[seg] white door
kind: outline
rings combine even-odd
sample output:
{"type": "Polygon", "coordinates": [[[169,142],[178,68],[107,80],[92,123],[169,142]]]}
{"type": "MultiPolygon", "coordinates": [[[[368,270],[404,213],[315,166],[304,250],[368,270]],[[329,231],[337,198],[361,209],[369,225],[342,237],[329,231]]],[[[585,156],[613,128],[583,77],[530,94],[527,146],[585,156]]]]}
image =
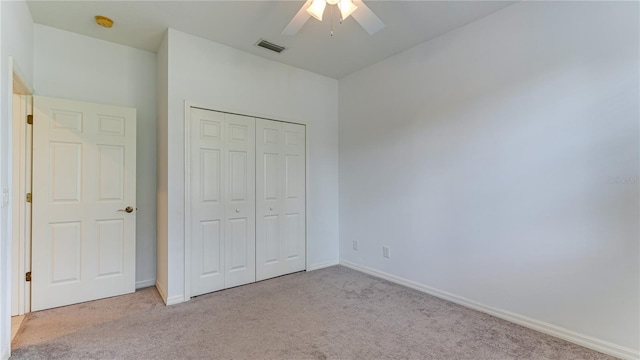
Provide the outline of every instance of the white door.
{"type": "Polygon", "coordinates": [[[226,174],[225,245],[225,288],[255,282],[255,118],[236,115],[225,114],[226,137],[225,141],[226,174]]]}
{"type": "Polygon", "coordinates": [[[248,117],[200,109],[192,108],[190,112],[190,202],[191,292],[190,297],[255,281],[255,119],[248,117]]]}
{"type": "Polygon", "coordinates": [[[261,280],[306,269],[306,237],[305,192],[306,184],[305,126],[261,119],[256,119],[257,142],[256,179],[256,279],[261,280]]]}
{"type": "Polygon", "coordinates": [[[135,255],[136,143],[136,110],[134,109],[34,96],[33,155],[32,274],[32,311],[50,308],[128,293],[135,291],[135,255]]]}

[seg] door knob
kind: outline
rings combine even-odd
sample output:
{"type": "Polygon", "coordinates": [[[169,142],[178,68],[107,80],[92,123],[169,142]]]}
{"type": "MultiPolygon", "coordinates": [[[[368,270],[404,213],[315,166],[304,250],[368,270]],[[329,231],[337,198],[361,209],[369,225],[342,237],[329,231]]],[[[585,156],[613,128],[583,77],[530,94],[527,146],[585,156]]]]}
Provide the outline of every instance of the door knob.
{"type": "Polygon", "coordinates": [[[273,207],[268,208],[272,211],[273,211],[273,207]]]}
{"type": "Polygon", "coordinates": [[[236,209],[235,212],[238,213],[240,212],[240,209],[236,209]]]}
{"type": "Polygon", "coordinates": [[[117,211],[123,211],[129,213],[133,212],[134,209],[130,206],[128,206],[124,209],[120,209],[117,211]]]}

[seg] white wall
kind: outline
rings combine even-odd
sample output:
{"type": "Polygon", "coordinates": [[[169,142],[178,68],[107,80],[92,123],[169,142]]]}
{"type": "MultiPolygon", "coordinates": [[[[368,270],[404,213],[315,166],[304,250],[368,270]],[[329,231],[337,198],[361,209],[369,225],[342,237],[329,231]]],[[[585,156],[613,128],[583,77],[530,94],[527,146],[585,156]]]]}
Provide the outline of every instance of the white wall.
{"type": "Polygon", "coordinates": [[[342,260],[457,295],[486,306],[508,311],[595,338],[636,354],[640,347],[639,193],[639,4],[635,2],[521,2],[340,80],[340,255],[342,260]],[[382,258],[382,245],[391,247],[391,259],[382,258]],[[352,250],[353,240],[359,241],[359,251],[352,250]]]}
{"type": "MultiPolygon", "coordinates": [[[[12,71],[18,70],[24,82],[29,85],[33,84],[33,22],[25,1],[0,1],[0,135],[0,189],[10,189],[12,185],[10,175],[11,163],[11,105],[12,83],[12,71]]],[[[11,298],[10,294],[11,280],[11,240],[10,217],[11,207],[0,207],[0,359],[8,358],[10,351],[10,312],[11,298]]]]}
{"type": "Polygon", "coordinates": [[[248,115],[307,123],[309,158],[308,230],[308,267],[312,268],[338,262],[338,81],[236,50],[226,46],[170,29],[168,35],[168,128],[167,132],[168,158],[167,238],[159,240],[167,242],[169,276],[167,288],[169,298],[176,302],[183,295],[184,273],[184,101],[188,100],[218,110],[226,110],[248,115]]]}
{"type": "Polygon", "coordinates": [[[157,112],[158,116],[157,127],[157,219],[156,223],[157,229],[157,276],[156,287],[160,292],[166,303],[167,296],[168,280],[168,245],[167,241],[168,221],[167,193],[168,183],[168,131],[168,79],[169,75],[168,60],[168,34],[165,35],[157,53],[157,112]]]}
{"type": "Polygon", "coordinates": [[[137,287],[154,286],[156,278],[156,71],[156,55],[153,53],[85,36],[42,25],[36,24],[34,28],[35,44],[34,90],[36,95],[40,95],[137,108],[137,153],[136,208],[136,282],[137,287]]]}
{"type": "MultiPolygon", "coordinates": [[[[5,229],[8,223],[8,211],[0,203],[0,274],[8,274],[3,276],[0,275],[0,302],[4,303],[0,309],[0,359],[4,360],[9,358],[10,354],[10,338],[7,338],[6,333],[8,323],[10,331],[11,291],[11,280],[10,276],[12,267],[9,260],[11,245],[11,241],[5,229]]],[[[2,21],[3,7],[0,2],[0,97],[6,97],[5,91],[7,79],[2,69],[3,59],[5,57],[3,49],[1,49],[2,31],[3,22],[2,21]]],[[[7,132],[7,128],[9,123],[8,118],[3,117],[6,105],[0,99],[0,152],[4,153],[7,148],[5,137],[7,132]]],[[[4,187],[2,179],[9,176],[9,167],[0,157],[0,193],[4,187]]]]}

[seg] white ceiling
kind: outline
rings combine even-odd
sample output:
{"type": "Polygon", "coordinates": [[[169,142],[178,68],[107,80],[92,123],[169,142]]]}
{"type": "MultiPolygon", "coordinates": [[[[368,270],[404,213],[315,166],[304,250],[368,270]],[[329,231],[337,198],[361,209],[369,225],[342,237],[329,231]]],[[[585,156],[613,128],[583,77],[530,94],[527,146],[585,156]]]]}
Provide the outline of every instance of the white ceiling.
{"type": "Polygon", "coordinates": [[[280,33],[302,5],[304,1],[137,1],[118,1],[100,0],[78,1],[52,1],[32,0],[28,2],[34,22],[117,43],[155,52],[168,27],[195,35],[270,59],[334,78],[340,78],[444,33],[490,14],[511,4],[515,1],[388,1],[364,0],[370,8],[387,26],[374,35],[370,35],[351,17],[341,24],[334,23],[335,35],[331,38],[328,10],[323,23],[311,18],[296,36],[285,36],[280,33]],[[259,37],[288,48],[280,55],[254,46],[259,37]],[[111,17],[115,23],[111,30],[97,26],[94,21],[95,14],[111,17]]]}

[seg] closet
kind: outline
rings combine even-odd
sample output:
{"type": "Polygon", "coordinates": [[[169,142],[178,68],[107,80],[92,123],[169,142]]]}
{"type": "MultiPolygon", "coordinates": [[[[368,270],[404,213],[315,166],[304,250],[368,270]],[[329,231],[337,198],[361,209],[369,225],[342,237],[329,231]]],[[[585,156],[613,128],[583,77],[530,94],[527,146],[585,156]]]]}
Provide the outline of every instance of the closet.
{"type": "Polygon", "coordinates": [[[189,245],[190,297],[306,269],[306,202],[305,197],[306,181],[305,126],[190,107],[187,189],[188,212],[187,219],[189,245]]]}

